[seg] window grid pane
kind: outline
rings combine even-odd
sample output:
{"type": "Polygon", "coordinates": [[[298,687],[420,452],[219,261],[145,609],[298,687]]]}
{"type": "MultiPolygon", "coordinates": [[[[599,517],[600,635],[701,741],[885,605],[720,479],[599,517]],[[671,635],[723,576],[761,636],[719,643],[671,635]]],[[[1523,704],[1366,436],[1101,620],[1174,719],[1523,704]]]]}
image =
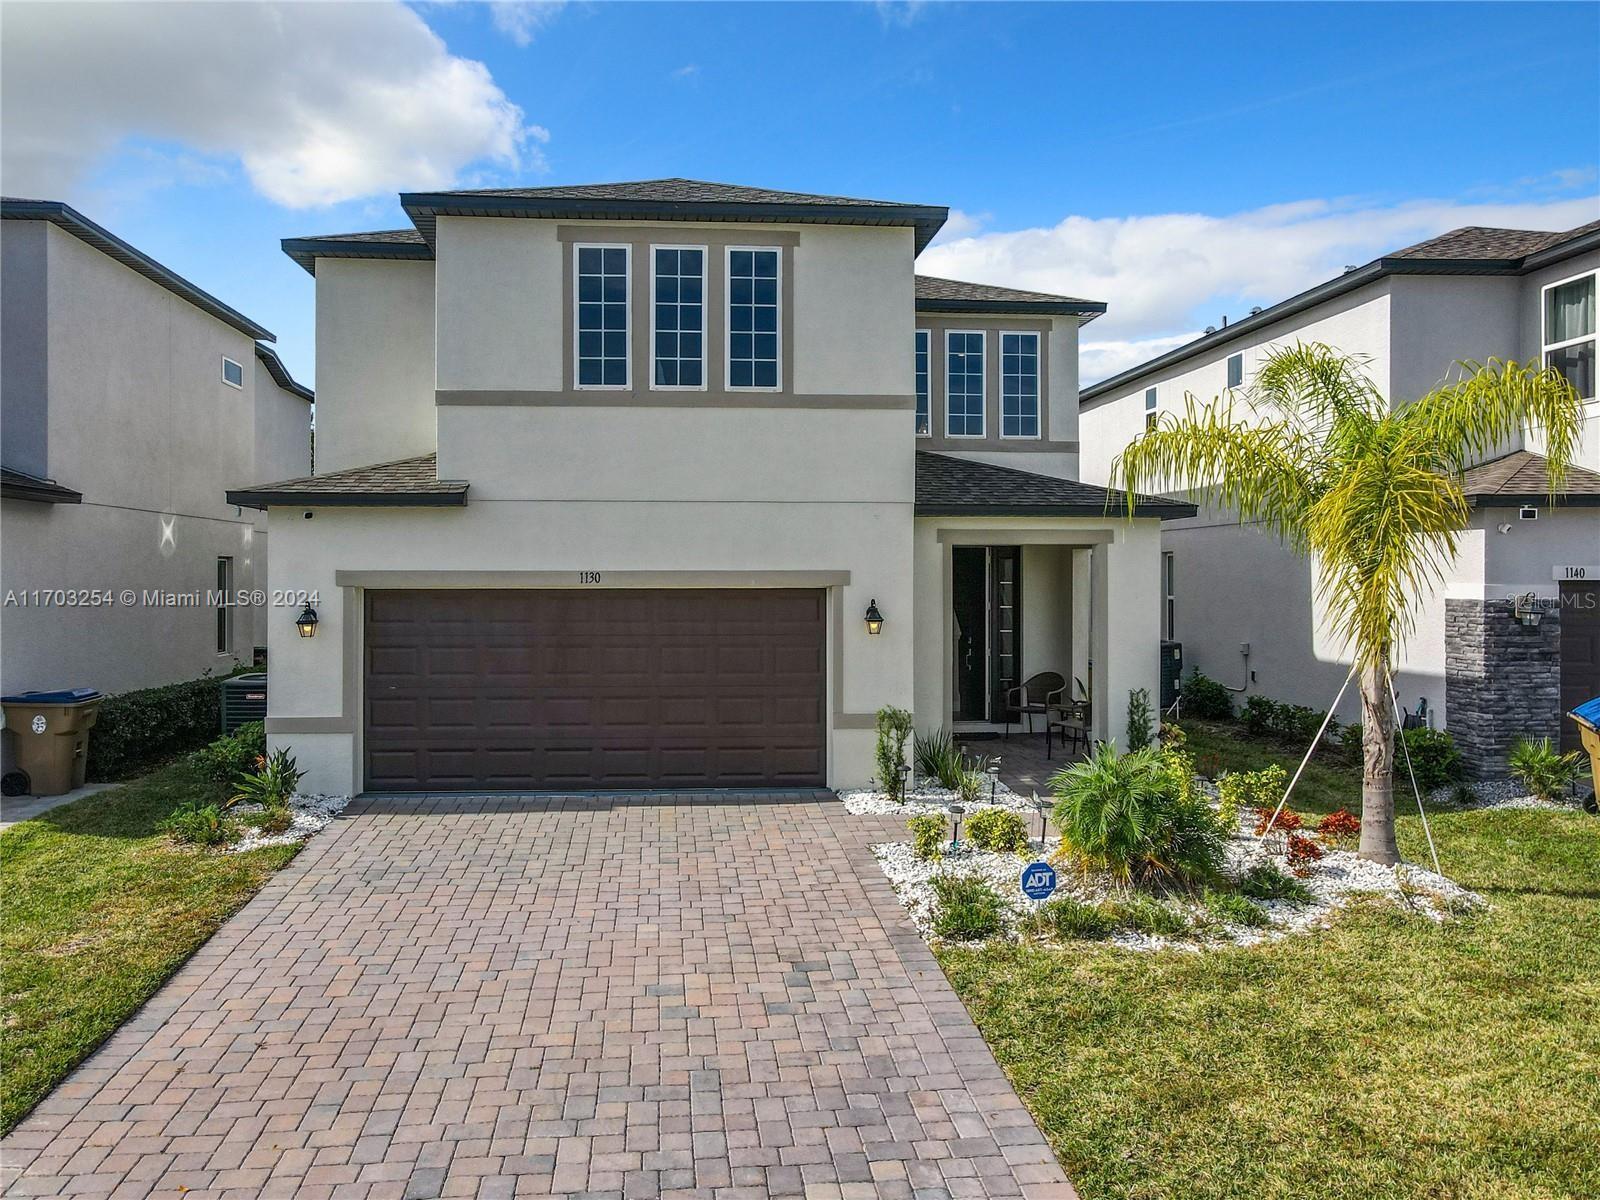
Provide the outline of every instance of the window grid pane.
{"type": "Polygon", "coordinates": [[[628,382],[628,253],[625,247],[579,247],[577,279],[578,305],[577,323],[578,337],[577,366],[579,386],[626,387],[628,382]]]}
{"type": "Polygon", "coordinates": [[[984,335],[980,332],[965,333],[951,332],[947,334],[947,435],[952,436],[982,436],[984,432],[984,335]]]}
{"type": "Polygon", "coordinates": [[[657,386],[695,388],[703,385],[704,310],[703,305],[704,275],[704,250],[657,248],[654,252],[654,381],[657,386]]]}
{"type": "Polygon", "coordinates": [[[1038,335],[1033,333],[1006,333],[1001,338],[1001,377],[1002,389],[1001,434],[1006,437],[1038,437],[1039,433],[1038,335]]]}
{"type": "Polygon", "coordinates": [[[1242,386],[1242,355],[1234,355],[1228,358],[1226,365],[1226,387],[1233,388],[1242,386]]]}
{"type": "Polygon", "coordinates": [[[729,254],[729,375],[728,386],[740,388],[778,388],[778,250],[731,250],[729,254]]]}
{"type": "Polygon", "coordinates": [[[916,435],[925,436],[931,434],[930,375],[930,355],[929,332],[924,330],[916,332],[915,339],[916,435]]]}

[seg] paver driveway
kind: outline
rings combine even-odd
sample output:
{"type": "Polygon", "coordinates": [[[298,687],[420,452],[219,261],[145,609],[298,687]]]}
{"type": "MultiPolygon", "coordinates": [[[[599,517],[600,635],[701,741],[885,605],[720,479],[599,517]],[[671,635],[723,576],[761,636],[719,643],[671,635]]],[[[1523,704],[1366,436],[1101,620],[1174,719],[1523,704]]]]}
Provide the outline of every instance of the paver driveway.
{"type": "Polygon", "coordinates": [[[829,794],[781,797],[365,800],[278,875],[154,999],[1,1145],[12,1195],[391,1197],[581,1195],[600,1197],[1072,1196],[1064,1174],[872,861],[867,845],[903,831],[898,821],[848,816],[829,794]]]}

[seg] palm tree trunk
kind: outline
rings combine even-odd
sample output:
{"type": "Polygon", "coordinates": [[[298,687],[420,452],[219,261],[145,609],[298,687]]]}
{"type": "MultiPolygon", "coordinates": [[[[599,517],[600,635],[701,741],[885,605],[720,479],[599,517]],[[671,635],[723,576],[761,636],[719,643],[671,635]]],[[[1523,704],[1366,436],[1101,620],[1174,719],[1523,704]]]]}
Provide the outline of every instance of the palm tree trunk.
{"type": "Polygon", "coordinates": [[[1394,831],[1393,774],[1394,760],[1394,715],[1389,683],[1388,658],[1385,654],[1377,665],[1361,669],[1360,684],[1362,713],[1363,777],[1359,857],[1386,865],[1392,865],[1400,861],[1394,831]]]}

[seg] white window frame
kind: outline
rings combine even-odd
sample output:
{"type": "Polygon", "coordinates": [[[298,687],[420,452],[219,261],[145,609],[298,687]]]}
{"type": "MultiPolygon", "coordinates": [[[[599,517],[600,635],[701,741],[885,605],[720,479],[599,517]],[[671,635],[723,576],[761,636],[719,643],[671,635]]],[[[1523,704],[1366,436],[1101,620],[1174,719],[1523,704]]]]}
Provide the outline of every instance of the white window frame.
{"type": "Polygon", "coordinates": [[[1155,427],[1159,416],[1159,400],[1157,387],[1149,387],[1144,390],[1144,430],[1148,432],[1155,427]]]}
{"type": "MultiPolygon", "coordinates": [[[[649,246],[650,268],[649,291],[649,389],[656,391],[706,391],[708,386],[709,366],[707,347],[709,336],[708,303],[709,249],[707,245],[664,243],[649,246]],[[670,385],[657,383],[656,320],[656,254],[657,250],[692,250],[701,252],[702,260],[701,277],[701,383],[697,385],[670,385]]],[[[780,293],[780,322],[781,318],[781,297],[780,293]]]]}
{"type": "MultiPolygon", "coordinates": [[[[934,409],[932,384],[933,378],[932,330],[928,328],[916,328],[914,337],[926,339],[928,419],[926,432],[919,432],[915,435],[920,438],[932,438],[934,409]]],[[[915,339],[914,341],[914,389],[915,387],[915,339]]]]}
{"type": "Polygon", "coordinates": [[[997,401],[1000,439],[1006,440],[1039,441],[1043,439],[1044,419],[1045,385],[1043,363],[1043,335],[1037,330],[1010,330],[1000,329],[997,338],[997,372],[1001,388],[997,401]],[[1005,395],[1004,340],[1007,335],[1033,338],[1035,345],[1034,351],[1036,383],[1036,402],[1035,422],[1037,431],[1034,435],[1019,434],[1009,435],[1004,432],[1005,415],[1004,411],[1005,395]]]}
{"type": "Polygon", "coordinates": [[[244,386],[244,369],[243,364],[225,355],[222,357],[221,372],[221,379],[224,385],[242,391],[244,386]],[[227,378],[227,367],[230,364],[239,370],[240,381],[236,383],[227,378]]]}
{"type": "MultiPolygon", "coordinates": [[[[1600,366],[1600,271],[1591,270],[1563,279],[1555,281],[1541,288],[1539,303],[1541,347],[1539,362],[1542,367],[1546,365],[1549,352],[1564,349],[1587,342],[1596,342],[1597,366],[1600,366]],[[1557,342],[1548,342],[1548,316],[1547,293],[1557,288],[1587,279],[1591,280],[1595,289],[1597,314],[1595,330],[1587,334],[1557,342]]],[[[1579,398],[1586,403],[1591,403],[1600,397],[1600,385],[1597,385],[1597,395],[1579,398]]]]}
{"type": "Polygon", "coordinates": [[[1162,585],[1164,605],[1163,610],[1163,639],[1169,641],[1175,641],[1175,557],[1174,552],[1167,551],[1162,553],[1162,585]]]}
{"type": "Polygon", "coordinates": [[[1243,351],[1226,356],[1224,363],[1224,369],[1225,389],[1232,389],[1236,387],[1243,387],[1244,373],[1243,351]],[[1232,365],[1236,359],[1239,364],[1239,380],[1237,384],[1231,382],[1232,365]]]}
{"type": "Polygon", "coordinates": [[[216,556],[216,585],[222,602],[214,609],[220,635],[215,653],[220,657],[230,656],[234,653],[235,633],[234,607],[232,600],[234,581],[234,560],[232,556],[216,556]]]}
{"type": "Polygon", "coordinates": [[[986,329],[960,329],[950,328],[945,330],[944,364],[945,368],[945,438],[953,440],[984,440],[987,436],[987,367],[989,359],[986,329]],[[982,369],[979,375],[980,384],[979,405],[980,432],[976,434],[965,433],[961,434],[951,433],[950,418],[952,413],[950,381],[951,357],[949,346],[950,338],[956,335],[976,335],[980,337],[983,350],[982,369]]]}
{"type": "Polygon", "coordinates": [[[773,245],[730,245],[724,248],[724,390],[731,392],[776,393],[783,392],[785,347],[783,338],[784,308],[784,267],[782,247],[773,245]],[[732,302],[731,255],[738,251],[772,253],[776,260],[775,282],[776,294],[775,346],[776,385],[769,387],[753,385],[739,386],[732,385],[732,337],[731,318],[732,302]]]}
{"type": "Polygon", "coordinates": [[[572,297],[572,387],[580,391],[627,391],[632,389],[633,335],[633,304],[634,300],[632,246],[628,243],[581,242],[573,244],[571,261],[572,297]],[[625,347],[625,382],[621,384],[581,384],[579,307],[580,301],[580,252],[586,249],[622,249],[625,254],[625,327],[623,331],[625,347]]]}

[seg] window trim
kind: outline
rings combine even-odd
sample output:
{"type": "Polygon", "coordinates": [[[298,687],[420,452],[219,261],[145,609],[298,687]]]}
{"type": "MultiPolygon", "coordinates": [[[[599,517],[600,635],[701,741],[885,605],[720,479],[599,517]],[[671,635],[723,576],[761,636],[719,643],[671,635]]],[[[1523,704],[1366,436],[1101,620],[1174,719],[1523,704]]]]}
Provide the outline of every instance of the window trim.
{"type": "Polygon", "coordinates": [[[1243,387],[1244,374],[1243,351],[1226,356],[1224,364],[1225,378],[1225,389],[1230,390],[1243,387]],[[1237,383],[1232,382],[1233,365],[1236,361],[1239,365],[1239,379],[1237,383]]]}
{"type": "Polygon", "coordinates": [[[776,394],[784,391],[784,357],[786,348],[783,340],[784,310],[784,248],[779,245],[738,245],[730,244],[724,247],[724,299],[723,390],[727,392],[776,394]],[[770,387],[753,385],[737,386],[732,384],[732,337],[734,332],[731,327],[732,293],[731,256],[736,251],[766,252],[774,255],[776,263],[775,274],[776,315],[774,336],[776,349],[775,362],[775,385],[770,387]]]}
{"type": "Polygon", "coordinates": [[[952,440],[984,440],[987,436],[987,379],[989,360],[986,329],[968,329],[946,328],[944,353],[945,379],[945,438],[952,440]],[[976,434],[965,433],[959,434],[951,432],[950,421],[952,410],[950,401],[951,393],[950,385],[951,355],[949,349],[949,342],[952,336],[959,335],[978,335],[983,349],[982,369],[979,373],[980,388],[979,399],[980,432],[976,434]]]}
{"type": "Polygon", "coordinates": [[[234,576],[234,558],[230,555],[218,555],[216,559],[216,583],[221,603],[215,608],[216,630],[217,635],[215,652],[218,657],[230,656],[234,653],[235,631],[234,606],[231,602],[234,576]]]}
{"type": "Polygon", "coordinates": [[[709,271],[709,248],[706,244],[650,243],[648,248],[650,264],[649,283],[649,391],[703,392],[708,389],[709,363],[708,358],[709,322],[707,318],[709,271]],[[656,250],[696,250],[701,252],[702,259],[701,280],[701,381],[700,385],[660,384],[656,382],[657,355],[656,350],[656,250]]]}
{"type": "Polygon", "coordinates": [[[242,364],[226,355],[222,355],[221,380],[225,386],[242,391],[244,387],[244,369],[242,364]],[[227,367],[229,363],[239,370],[239,382],[235,383],[227,378],[227,367]]]}
{"type": "Polygon", "coordinates": [[[572,245],[571,269],[572,273],[572,386],[575,391],[632,391],[633,332],[634,280],[631,243],[577,242],[572,245]],[[626,350],[624,355],[625,379],[624,384],[585,384],[581,382],[581,356],[579,351],[581,330],[579,316],[581,291],[580,254],[583,249],[621,249],[625,256],[625,327],[623,331],[626,350]]]}
{"type": "Polygon", "coordinates": [[[929,439],[933,438],[933,380],[932,329],[920,326],[914,330],[914,392],[915,388],[915,340],[919,337],[926,340],[927,372],[927,390],[928,412],[927,428],[925,432],[916,432],[916,437],[929,439]]]}
{"type": "Polygon", "coordinates": [[[1158,387],[1153,386],[1144,389],[1144,431],[1148,432],[1157,427],[1159,416],[1159,404],[1158,387]]]}
{"type": "Polygon", "coordinates": [[[1038,330],[1016,330],[1000,328],[997,332],[997,376],[1000,386],[997,402],[998,433],[1001,440],[1014,441],[1042,441],[1044,434],[1045,384],[1043,366],[1043,339],[1038,330]],[[1007,335],[1034,339],[1035,379],[1036,393],[1034,398],[1036,407],[1034,415],[1037,432],[1033,435],[1005,433],[1004,392],[1005,377],[1004,360],[1004,340],[1007,335]]]}
{"type": "Polygon", "coordinates": [[[1175,554],[1171,551],[1163,551],[1162,556],[1163,631],[1163,640],[1175,642],[1175,554]]]}
{"type": "MultiPolygon", "coordinates": [[[[1539,302],[1541,348],[1539,359],[1541,368],[1548,365],[1548,355],[1551,351],[1565,349],[1588,342],[1596,343],[1597,365],[1600,365],[1600,270],[1589,270],[1550,283],[1541,288],[1539,302]],[[1596,327],[1589,333],[1556,342],[1548,342],[1548,319],[1547,293],[1557,288],[1585,280],[1591,280],[1595,291],[1596,327]]],[[[1596,395],[1579,398],[1584,403],[1591,403],[1600,398],[1600,385],[1596,386],[1596,395]]]]}

